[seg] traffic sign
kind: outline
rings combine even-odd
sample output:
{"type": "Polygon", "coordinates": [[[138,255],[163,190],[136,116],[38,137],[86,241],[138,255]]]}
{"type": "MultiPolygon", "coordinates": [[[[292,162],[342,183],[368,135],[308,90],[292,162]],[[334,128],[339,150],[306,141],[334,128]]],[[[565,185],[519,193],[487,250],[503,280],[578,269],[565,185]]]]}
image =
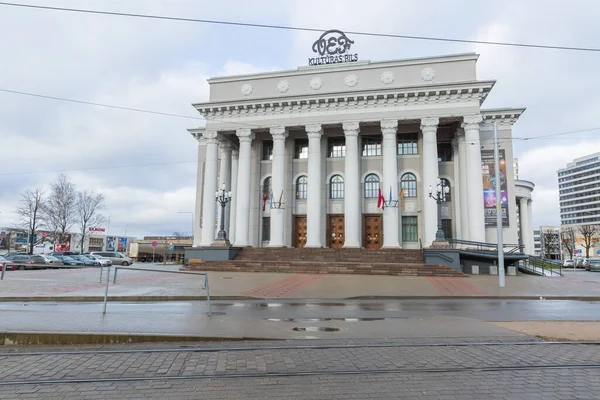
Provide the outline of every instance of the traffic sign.
{"type": "Polygon", "coordinates": [[[169,251],[173,251],[174,247],[173,246],[169,246],[169,251]]]}
{"type": "Polygon", "coordinates": [[[157,241],[153,241],[152,243],[152,247],[157,247],[158,246],[158,242],[157,241]]]}

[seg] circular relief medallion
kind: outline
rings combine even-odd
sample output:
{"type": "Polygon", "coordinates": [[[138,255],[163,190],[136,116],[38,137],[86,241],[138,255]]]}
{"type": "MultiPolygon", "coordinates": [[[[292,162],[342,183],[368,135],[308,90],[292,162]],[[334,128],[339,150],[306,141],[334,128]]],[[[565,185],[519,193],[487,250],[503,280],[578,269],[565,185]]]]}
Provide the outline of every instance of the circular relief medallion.
{"type": "Polygon", "coordinates": [[[381,80],[384,84],[388,84],[392,83],[395,79],[395,76],[393,72],[391,71],[384,71],[381,75],[381,80]]]}
{"type": "Polygon", "coordinates": [[[315,77],[310,80],[310,88],[314,90],[319,90],[322,86],[323,83],[322,82],[321,78],[317,77],[315,77]]]}
{"type": "Polygon", "coordinates": [[[277,87],[278,92],[283,93],[287,92],[288,91],[290,86],[288,81],[284,80],[278,82],[277,87]]]}
{"type": "Polygon", "coordinates": [[[349,87],[353,87],[357,85],[358,81],[358,79],[357,75],[352,74],[345,77],[345,85],[349,87]]]}
{"type": "Polygon", "coordinates": [[[242,95],[246,96],[250,95],[253,91],[253,89],[252,85],[248,84],[244,84],[243,86],[242,84],[241,91],[242,95]]]}
{"type": "Polygon", "coordinates": [[[421,71],[421,78],[425,81],[430,81],[434,79],[435,75],[435,71],[433,68],[429,67],[425,68],[421,71]]]}

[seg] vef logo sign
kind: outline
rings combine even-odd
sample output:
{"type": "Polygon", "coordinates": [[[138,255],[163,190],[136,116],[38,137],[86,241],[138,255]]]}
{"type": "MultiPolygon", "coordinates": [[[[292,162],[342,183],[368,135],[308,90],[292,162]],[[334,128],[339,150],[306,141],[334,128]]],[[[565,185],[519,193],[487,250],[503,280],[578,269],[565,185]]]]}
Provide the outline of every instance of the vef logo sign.
{"type": "Polygon", "coordinates": [[[321,57],[309,58],[309,65],[319,65],[337,63],[358,61],[358,54],[353,54],[349,53],[350,49],[354,42],[347,37],[346,34],[338,30],[330,30],[323,33],[313,44],[312,48],[313,52],[317,53],[321,57]]]}

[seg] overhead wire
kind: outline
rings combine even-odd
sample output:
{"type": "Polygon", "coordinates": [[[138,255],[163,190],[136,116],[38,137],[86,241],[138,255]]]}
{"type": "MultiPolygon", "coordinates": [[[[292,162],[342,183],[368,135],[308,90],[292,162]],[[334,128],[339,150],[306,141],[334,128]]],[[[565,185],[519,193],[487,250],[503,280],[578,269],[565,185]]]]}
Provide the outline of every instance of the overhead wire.
{"type": "MultiPolygon", "coordinates": [[[[47,10],[102,15],[118,16],[134,18],[139,18],[208,24],[235,26],[296,31],[317,32],[323,32],[327,30],[322,28],[304,27],[276,24],[255,23],[221,20],[178,17],[159,15],[97,10],[38,5],[32,4],[5,2],[0,2],[0,5],[6,6],[47,10]]],[[[360,36],[380,37],[389,38],[417,40],[446,42],[476,44],[516,47],[544,49],[590,52],[600,52],[600,48],[557,45],[550,45],[510,42],[490,41],[467,39],[400,34],[346,30],[345,33],[360,36]]]]}

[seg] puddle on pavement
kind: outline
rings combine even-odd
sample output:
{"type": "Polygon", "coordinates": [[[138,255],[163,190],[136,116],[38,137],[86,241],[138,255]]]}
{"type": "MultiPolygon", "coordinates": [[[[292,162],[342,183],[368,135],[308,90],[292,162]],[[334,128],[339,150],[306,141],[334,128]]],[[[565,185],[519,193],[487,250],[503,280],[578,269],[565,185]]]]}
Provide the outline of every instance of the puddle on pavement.
{"type": "Polygon", "coordinates": [[[336,332],[341,330],[339,328],[331,327],[294,327],[293,329],[294,331],[307,332],[336,332]]]}
{"type": "Polygon", "coordinates": [[[262,318],[270,322],[318,322],[337,321],[346,322],[377,321],[386,320],[389,318],[262,318]]]}

